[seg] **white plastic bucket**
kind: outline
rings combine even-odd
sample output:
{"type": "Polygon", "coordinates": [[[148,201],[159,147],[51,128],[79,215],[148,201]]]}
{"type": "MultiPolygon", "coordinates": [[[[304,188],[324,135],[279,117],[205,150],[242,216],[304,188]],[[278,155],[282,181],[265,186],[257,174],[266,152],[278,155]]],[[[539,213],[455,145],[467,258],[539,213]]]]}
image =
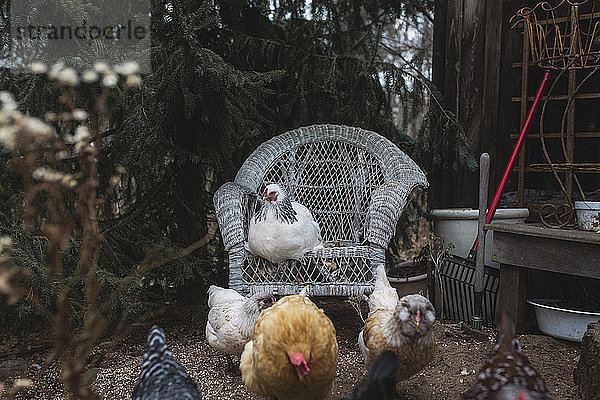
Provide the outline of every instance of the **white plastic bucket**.
{"type": "MultiPolygon", "coordinates": [[[[454,244],[454,248],[453,253],[462,257],[467,257],[477,235],[478,227],[478,210],[463,208],[452,208],[448,209],[439,209],[431,210],[430,215],[434,225],[434,232],[436,236],[444,237],[446,241],[454,244]]],[[[529,215],[529,210],[526,208],[519,208],[507,209],[497,209],[492,222],[513,223],[522,223],[529,215]]],[[[498,263],[492,262],[491,257],[492,253],[493,231],[488,231],[486,235],[485,258],[485,264],[499,269],[498,263]]]]}

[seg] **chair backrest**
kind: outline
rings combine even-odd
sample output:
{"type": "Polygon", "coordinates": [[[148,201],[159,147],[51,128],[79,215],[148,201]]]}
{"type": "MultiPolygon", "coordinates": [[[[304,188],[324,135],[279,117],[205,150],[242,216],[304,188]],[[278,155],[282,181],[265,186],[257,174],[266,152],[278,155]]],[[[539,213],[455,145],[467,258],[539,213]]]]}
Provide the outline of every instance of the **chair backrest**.
{"type": "Polygon", "coordinates": [[[303,204],[310,210],[320,226],[324,242],[353,243],[364,242],[367,212],[374,190],[387,180],[397,178],[398,163],[406,163],[408,170],[419,169],[411,159],[388,140],[373,132],[351,127],[330,125],[315,125],[287,132],[264,143],[251,154],[240,169],[235,180],[260,194],[269,183],[279,183],[293,200],[303,204]]]}

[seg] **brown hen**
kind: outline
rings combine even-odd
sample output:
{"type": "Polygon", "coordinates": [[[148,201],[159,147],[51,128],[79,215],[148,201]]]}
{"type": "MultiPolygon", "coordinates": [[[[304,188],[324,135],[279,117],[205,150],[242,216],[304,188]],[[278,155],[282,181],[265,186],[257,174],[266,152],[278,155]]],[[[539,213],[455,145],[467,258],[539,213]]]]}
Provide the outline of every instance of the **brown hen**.
{"type": "Polygon", "coordinates": [[[551,399],[543,379],[538,374],[521,351],[521,346],[515,335],[514,325],[507,314],[503,313],[495,351],[481,369],[474,387],[463,396],[463,400],[547,400],[551,399]]]}
{"type": "Polygon", "coordinates": [[[384,351],[389,350],[398,355],[399,365],[395,375],[398,381],[406,379],[423,369],[433,358],[435,344],[431,329],[435,319],[435,310],[429,300],[419,294],[409,295],[399,298],[395,289],[391,287],[383,267],[378,267],[375,288],[369,299],[369,307],[370,311],[363,330],[359,334],[358,343],[367,367],[384,351]]]}
{"type": "Polygon", "coordinates": [[[273,396],[281,400],[317,400],[330,398],[333,379],[335,375],[338,353],[335,328],[329,318],[309,300],[304,291],[299,295],[286,296],[261,313],[254,327],[253,339],[246,344],[240,363],[243,382],[251,391],[263,396],[273,396]]]}

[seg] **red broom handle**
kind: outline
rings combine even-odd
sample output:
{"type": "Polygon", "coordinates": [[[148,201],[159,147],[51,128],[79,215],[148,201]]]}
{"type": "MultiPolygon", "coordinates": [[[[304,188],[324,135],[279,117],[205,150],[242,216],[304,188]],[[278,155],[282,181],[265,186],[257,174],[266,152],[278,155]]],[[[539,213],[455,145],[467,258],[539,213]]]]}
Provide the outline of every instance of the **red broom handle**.
{"type": "MultiPolygon", "coordinates": [[[[538,106],[547,85],[550,76],[550,72],[546,71],[543,76],[532,104],[524,124],[522,128],[509,160],[491,203],[486,216],[486,224],[489,224],[492,220],[496,211],[502,195],[519,153],[521,149],[535,115],[538,106]]],[[[471,249],[471,252],[476,252],[477,246],[477,237],[471,249]]]]}

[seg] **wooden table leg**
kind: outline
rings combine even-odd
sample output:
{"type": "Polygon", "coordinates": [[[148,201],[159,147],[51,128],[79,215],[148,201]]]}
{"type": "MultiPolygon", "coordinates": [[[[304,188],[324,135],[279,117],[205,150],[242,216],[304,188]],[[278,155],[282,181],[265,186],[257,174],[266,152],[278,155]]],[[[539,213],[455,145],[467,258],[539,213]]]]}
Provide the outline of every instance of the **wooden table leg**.
{"type": "Polygon", "coordinates": [[[517,333],[521,333],[526,324],[525,318],[526,302],[526,296],[525,292],[526,284],[526,271],[518,267],[506,264],[500,264],[499,301],[498,313],[497,318],[499,319],[503,311],[506,311],[514,321],[517,333]]]}

